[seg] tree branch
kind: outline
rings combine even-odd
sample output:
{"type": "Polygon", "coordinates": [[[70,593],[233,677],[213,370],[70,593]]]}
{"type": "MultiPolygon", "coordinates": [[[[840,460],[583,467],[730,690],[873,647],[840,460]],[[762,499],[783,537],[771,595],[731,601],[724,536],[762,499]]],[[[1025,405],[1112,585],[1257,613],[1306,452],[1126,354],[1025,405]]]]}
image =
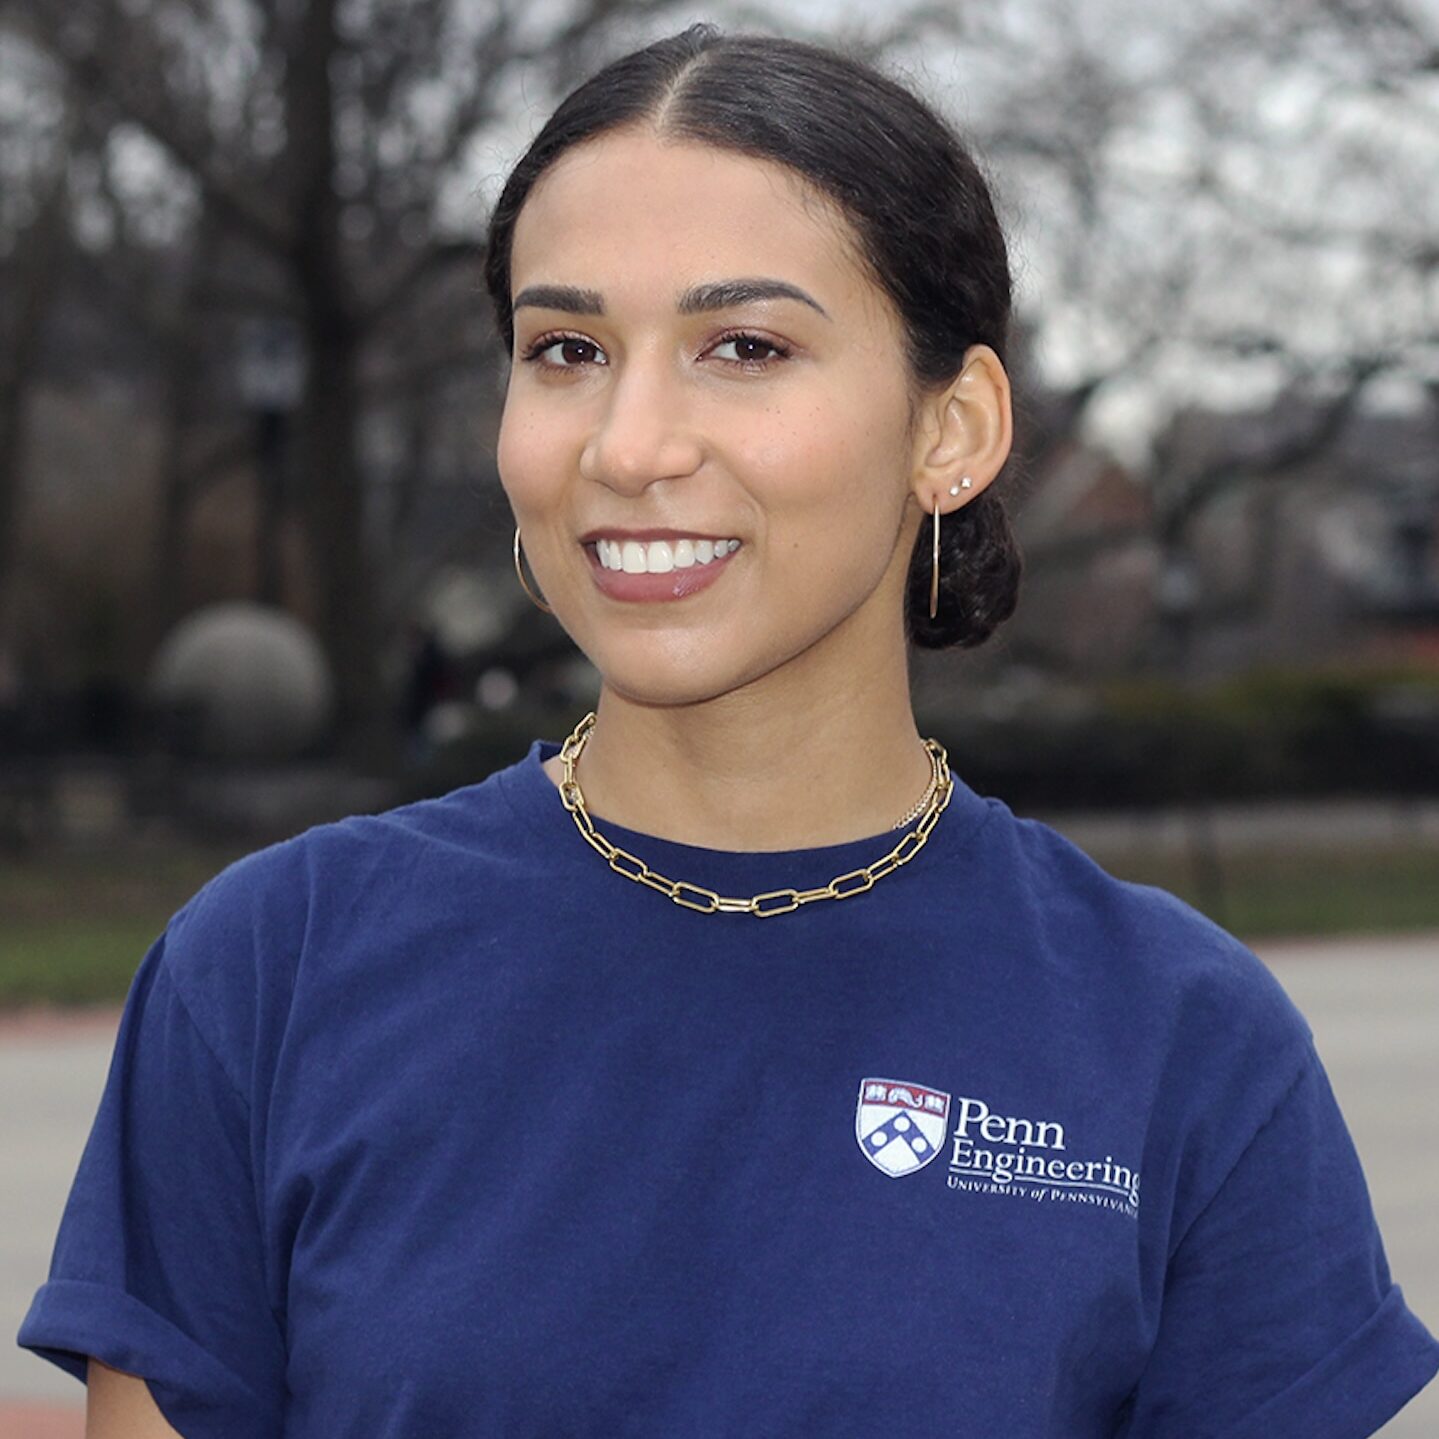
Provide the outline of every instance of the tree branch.
{"type": "Polygon", "coordinates": [[[25,11],[25,35],[62,67],[80,99],[110,110],[115,117],[136,125],[172,156],[176,163],[192,175],[215,212],[268,251],[285,251],[292,237],[282,214],[257,190],[250,189],[220,169],[202,139],[203,128],[154,77],[166,74],[164,48],[155,38],[144,34],[141,20],[127,13],[122,25],[113,11],[105,22],[114,29],[104,50],[86,46],[66,22],[66,13],[46,4],[34,4],[25,11]],[[128,56],[122,65],[110,51],[111,46],[144,50],[144,57],[128,56]],[[126,84],[126,75],[145,76],[145,85],[126,84]]]}

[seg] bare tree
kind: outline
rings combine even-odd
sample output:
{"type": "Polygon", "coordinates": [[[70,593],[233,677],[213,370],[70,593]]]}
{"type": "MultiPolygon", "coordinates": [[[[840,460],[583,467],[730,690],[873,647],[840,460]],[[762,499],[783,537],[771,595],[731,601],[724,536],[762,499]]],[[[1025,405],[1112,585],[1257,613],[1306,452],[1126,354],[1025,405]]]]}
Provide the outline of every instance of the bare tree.
{"type": "MultiPolygon", "coordinates": [[[[1436,47],[1426,14],[1394,0],[1158,11],[1135,0],[1020,0],[1003,8],[908,5],[860,28],[837,31],[806,6],[725,7],[725,23],[838,41],[925,84],[990,159],[1018,238],[1022,328],[1034,339],[1033,383],[1044,393],[1044,434],[1028,437],[1034,489],[1084,441],[1112,446],[1149,488],[1155,548],[1182,550],[1189,526],[1237,476],[1293,475],[1297,436],[1277,431],[1270,449],[1186,464],[1176,416],[1215,399],[1318,401],[1336,424],[1377,385],[1435,375],[1435,124],[1429,89],[1436,47]]],[[[574,0],[555,7],[431,0],[400,6],[365,0],[26,0],[0,17],[57,66],[79,123],[75,152],[93,155],[99,178],[90,202],[110,209],[117,237],[92,257],[115,312],[148,337],[173,435],[164,463],[157,575],[170,575],[182,556],[186,508],[210,475],[226,471],[249,444],[232,398],[206,388],[244,316],[287,316],[304,334],[309,379],[298,423],[298,493],[316,584],[319,627],[338,676],[346,728],[362,732],[377,713],[386,562],[368,504],[362,419],[388,412],[406,454],[426,454],[445,378],[498,373],[478,305],[479,172],[496,169],[522,103],[538,112],[604,55],[642,41],[668,22],[671,0],[574,0]]],[[[1029,551],[1031,569],[1099,561],[1104,535],[1044,539],[1029,551]]],[[[414,514],[424,478],[413,464],[397,484],[392,514],[414,514]]],[[[62,249],[32,235],[26,263],[56,264],[62,249]]],[[[1334,426],[1315,421],[1309,448],[1326,444],[1334,426]]]]}
{"type": "MultiPolygon", "coordinates": [[[[132,129],[156,145],[195,194],[212,235],[246,249],[251,303],[294,316],[304,337],[309,373],[299,425],[300,504],[317,580],[321,634],[337,675],[342,725],[348,734],[371,732],[380,698],[374,570],[365,545],[359,425],[366,352],[383,346],[387,329],[447,268],[474,258],[473,249],[435,231],[432,207],[473,138],[505,102],[500,77],[547,55],[552,36],[524,34],[518,3],[473,7],[433,0],[404,7],[320,0],[299,6],[268,0],[226,5],[170,0],[116,6],[105,0],[34,0],[14,23],[59,64],[89,126],[103,133],[132,129]]],[[[567,25],[558,54],[573,52],[618,12],[660,7],[594,2],[567,25]]],[[[167,504],[173,548],[182,470],[172,459],[167,504]]],[[[191,299],[224,287],[197,273],[191,299]]],[[[191,344],[166,326],[172,347],[191,344]]],[[[182,378],[190,368],[188,356],[172,369],[182,378]]]]}
{"type": "MultiPolygon", "coordinates": [[[[964,43],[951,57],[923,62],[937,94],[970,129],[993,164],[1019,243],[1022,311],[1034,337],[1037,376],[1050,414],[1067,413],[1072,426],[1050,454],[1067,465],[1076,440],[1112,451],[1145,488],[1151,516],[1147,534],[1159,576],[1182,569],[1194,527],[1216,501],[1242,484],[1290,485],[1306,475],[1352,416],[1382,393],[1419,405],[1439,374],[1438,189],[1432,183],[1439,151],[1432,78],[1439,50],[1434,7],[1394,0],[1240,6],[1216,3],[1178,13],[1116,0],[1076,7],[1059,0],[1023,0],[968,13],[964,43]],[[1186,414],[1207,409],[1268,411],[1276,422],[1203,456],[1189,453],[1186,414]]],[[[1106,533],[1049,532],[1025,547],[1031,576],[1039,582],[1050,565],[1100,567],[1107,549],[1134,545],[1135,527],[1127,521],[1106,533]]],[[[1034,462],[1033,492],[1047,484],[1043,454],[1034,462]]]]}
{"type": "MultiPolygon", "coordinates": [[[[14,147],[28,162],[0,177],[5,198],[0,207],[0,351],[0,641],[6,637],[9,582],[15,559],[27,446],[27,403],[44,339],[44,324],[60,277],[68,239],[68,194],[65,158],[75,119],[62,87],[55,90],[56,112],[35,125],[34,117],[5,117],[6,136],[18,142],[14,147]]],[[[34,58],[11,50],[4,59],[18,68],[33,63],[34,58]]]]}

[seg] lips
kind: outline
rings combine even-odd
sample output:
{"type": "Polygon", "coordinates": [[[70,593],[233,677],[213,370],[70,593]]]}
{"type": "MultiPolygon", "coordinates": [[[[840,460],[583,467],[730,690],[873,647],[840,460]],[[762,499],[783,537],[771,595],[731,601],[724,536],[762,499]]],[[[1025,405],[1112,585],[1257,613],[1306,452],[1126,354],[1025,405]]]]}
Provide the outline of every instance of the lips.
{"type": "MultiPolygon", "coordinates": [[[[707,589],[720,578],[743,550],[743,546],[738,550],[704,564],[657,573],[636,573],[606,569],[599,561],[596,542],[591,541],[583,545],[596,586],[602,593],[616,600],[634,602],[662,602],[683,599],[707,589]]],[[[689,538],[687,532],[636,532],[602,531],[597,534],[606,538],[660,539],[689,538]]]]}
{"type": "Polygon", "coordinates": [[[627,540],[646,542],[653,540],[703,539],[716,540],[731,537],[725,533],[696,532],[659,528],[635,529],[607,528],[596,528],[580,536],[580,543],[589,545],[601,538],[607,538],[622,544],[627,540]]]}

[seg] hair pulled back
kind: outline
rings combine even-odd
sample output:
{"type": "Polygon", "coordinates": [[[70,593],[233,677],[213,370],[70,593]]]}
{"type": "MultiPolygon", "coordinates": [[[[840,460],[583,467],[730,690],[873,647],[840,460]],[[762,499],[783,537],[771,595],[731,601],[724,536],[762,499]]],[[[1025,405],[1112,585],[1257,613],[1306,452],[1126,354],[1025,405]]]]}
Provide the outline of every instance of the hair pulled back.
{"type": "MultiPolygon", "coordinates": [[[[507,352],[514,344],[510,270],[514,228],[526,198],[547,167],[572,146],[623,126],[647,123],[664,136],[708,145],[785,165],[831,199],[848,218],[873,279],[892,301],[902,321],[912,397],[953,381],[971,344],[985,343],[1005,361],[1011,314],[1011,276],[1005,238],[979,165],[949,125],[916,95],[861,61],[807,42],[751,34],[723,35],[714,24],[701,23],[612,61],[573,91],[558,107],[509,175],[492,215],[485,259],[485,279],[507,352]]],[[[933,541],[929,522],[922,525],[908,570],[905,625],[910,642],[925,649],[982,644],[1015,609],[1023,560],[994,482],[973,499],[941,518],[940,590],[936,618],[928,616],[933,541]]]]}

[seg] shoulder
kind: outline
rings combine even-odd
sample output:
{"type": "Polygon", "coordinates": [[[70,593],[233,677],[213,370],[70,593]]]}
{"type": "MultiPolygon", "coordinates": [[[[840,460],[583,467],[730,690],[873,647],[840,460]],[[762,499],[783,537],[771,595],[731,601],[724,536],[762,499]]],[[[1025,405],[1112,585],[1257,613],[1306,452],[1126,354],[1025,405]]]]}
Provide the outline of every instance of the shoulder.
{"type": "Polygon", "coordinates": [[[211,939],[239,930],[251,935],[280,926],[295,930],[330,896],[365,891],[377,878],[447,851],[460,851],[471,857],[497,847],[507,831],[508,808],[499,771],[478,782],[441,795],[311,826],[292,837],[256,849],[222,868],[177,912],[171,923],[175,930],[204,929],[211,939]]]}
{"type": "Polygon", "coordinates": [[[1086,984],[1118,1013],[1151,1032],[1160,1027],[1172,1045],[1209,1041],[1226,1046],[1285,1052],[1298,1066],[1313,1040],[1309,1025],[1272,972],[1249,945],[1189,903],[1162,887],[1118,878],[1052,826],[1036,819],[1016,818],[1005,807],[1010,858],[1034,922],[1057,950],[1075,955],[1086,984]]]}
{"type": "Polygon", "coordinates": [[[315,825],[289,838],[254,850],[220,870],[179,910],[171,924],[180,928],[205,927],[212,931],[299,924],[329,894],[362,891],[379,876],[450,850],[471,856],[498,849],[509,830],[510,807],[503,788],[506,771],[497,771],[479,782],[454,789],[445,794],[315,825]]]}
{"type": "Polygon", "coordinates": [[[1050,1001],[1066,1044],[1078,1048],[1091,1072],[1102,1075],[1113,1102],[1142,1117],[1145,1169],[1154,1191],[1172,1193],[1177,1236],[1317,1059],[1311,1026],[1271,971],[1247,943],[1163,887],[1119,879],[1047,823],[1013,817],[996,842],[1016,876],[1014,928],[1033,935],[1027,990],[1050,1001]]]}
{"type": "Polygon", "coordinates": [[[335,946],[357,928],[393,926],[404,913],[420,909],[460,885],[484,887],[493,864],[514,841],[497,772],[479,783],[370,814],[357,814],[314,826],[290,838],[258,848],[220,869],[172,915],[158,943],[163,971],[213,1049],[222,1056],[252,1052],[265,1036],[281,1033],[302,966],[307,962],[333,963],[335,946]]]}

